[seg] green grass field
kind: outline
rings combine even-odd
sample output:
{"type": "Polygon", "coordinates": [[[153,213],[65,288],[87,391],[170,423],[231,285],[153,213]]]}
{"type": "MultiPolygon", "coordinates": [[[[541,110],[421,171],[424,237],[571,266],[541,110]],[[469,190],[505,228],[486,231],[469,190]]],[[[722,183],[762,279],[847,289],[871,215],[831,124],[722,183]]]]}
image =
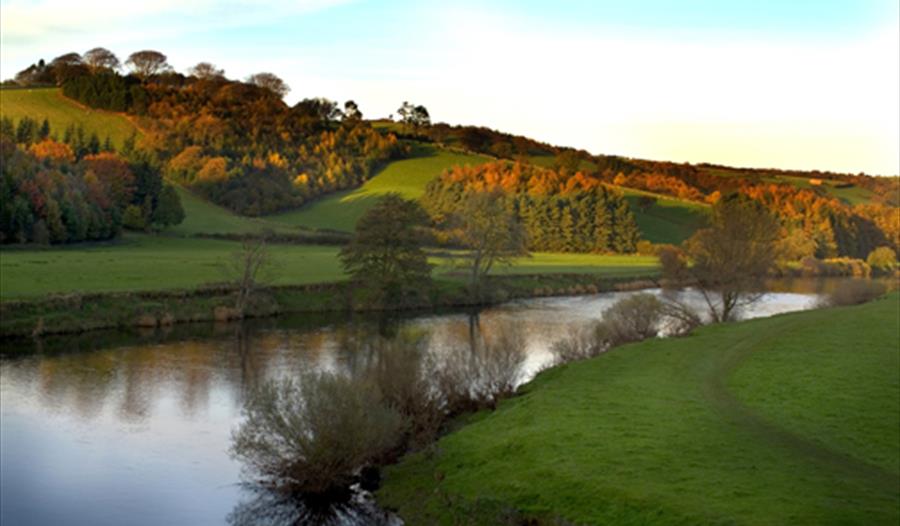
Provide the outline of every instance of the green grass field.
{"type": "Polygon", "coordinates": [[[278,232],[285,231],[295,232],[299,230],[281,223],[277,223],[260,218],[254,218],[238,215],[224,208],[198,197],[182,187],[177,187],[178,193],[185,212],[185,220],[180,224],[168,229],[166,233],[178,235],[213,234],[242,234],[259,233],[265,230],[269,230],[278,232]]]}
{"type": "Polygon", "coordinates": [[[470,164],[477,164],[487,161],[486,157],[468,155],[425,147],[421,155],[408,159],[393,162],[358,189],[338,192],[320,199],[300,209],[266,217],[267,220],[288,225],[327,229],[349,232],[353,231],[358,220],[377,200],[381,196],[390,192],[397,192],[409,199],[415,199],[423,195],[426,184],[445,170],[457,165],[470,164]]]}
{"type": "Polygon", "coordinates": [[[654,243],[680,244],[699,229],[706,225],[710,207],[704,204],[665,196],[630,188],[618,187],[624,194],[643,238],[654,243]],[[639,198],[644,195],[656,197],[655,203],[643,209],[639,205],[639,198]]]}
{"type": "MultiPolygon", "coordinates": [[[[0,250],[0,299],[36,297],[53,293],[139,291],[187,288],[227,280],[223,268],[240,245],[236,242],[223,240],[128,234],[116,242],[32,250],[15,248],[0,250]]],[[[614,256],[571,254],[537,254],[533,257],[520,260],[512,268],[498,267],[495,274],[577,273],[615,277],[628,276],[643,276],[656,272],[657,263],[654,258],[638,256],[614,256]]],[[[272,262],[270,276],[272,284],[299,284],[337,281],[345,278],[336,255],[340,247],[308,245],[269,245],[272,262]]],[[[458,270],[450,259],[434,256],[430,261],[436,266],[435,277],[457,281],[458,270]]]]}
{"type": "MultiPolygon", "coordinates": [[[[114,243],[91,246],[84,245],[40,250],[0,250],[0,299],[40,296],[53,293],[134,291],[191,288],[207,283],[226,281],[225,266],[240,244],[236,242],[218,240],[139,235],[126,235],[122,240],[114,243]]],[[[333,281],[344,278],[336,259],[338,247],[303,245],[273,245],[271,249],[273,283],[294,284],[333,281]]]]}
{"type": "Polygon", "coordinates": [[[789,314],[766,319],[706,327],[685,338],[648,341],[619,348],[597,358],[548,370],[492,413],[480,413],[428,450],[407,457],[402,463],[387,470],[378,501],[398,510],[408,524],[513,524],[515,512],[548,524],[761,525],[779,524],[858,525],[895,525],[900,519],[900,435],[900,296],[896,294],[866,305],[789,314]]]}
{"type": "Polygon", "coordinates": [[[0,89],[0,115],[17,121],[26,116],[41,121],[46,118],[50,121],[52,135],[62,138],[65,129],[70,125],[82,125],[88,136],[95,132],[102,142],[108,136],[116,147],[121,146],[125,140],[138,130],[131,121],[121,115],[100,110],[91,110],[63,96],[59,88],[41,88],[39,89],[0,89]]]}

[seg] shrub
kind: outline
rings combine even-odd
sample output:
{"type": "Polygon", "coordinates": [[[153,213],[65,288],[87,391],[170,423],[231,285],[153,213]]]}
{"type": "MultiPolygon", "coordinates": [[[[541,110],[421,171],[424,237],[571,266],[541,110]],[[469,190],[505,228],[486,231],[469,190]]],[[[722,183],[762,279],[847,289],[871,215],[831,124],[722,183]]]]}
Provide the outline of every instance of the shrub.
{"type": "Polygon", "coordinates": [[[890,271],[897,267],[898,263],[894,250],[887,246],[883,246],[875,249],[871,252],[869,254],[866,261],[871,268],[884,272],[890,271]]]}
{"type": "Polygon", "coordinates": [[[473,328],[469,345],[456,346],[433,356],[428,368],[428,374],[442,402],[445,413],[451,415],[487,408],[494,408],[499,400],[512,395],[519,383],[525,358],[525,341],[521,333],[513,331],[510,327],[502,326],[494,329],[494,334],[487,336],[478,336],[473,328]]]}
{"type": "Polygon", "coordinates": [[[274,487],[292,494],[323,495],[347,490],[362,467],[379,459],[397,447],[405,426],[404,420],[399,412],[385,405],[377,388],[371,383],[327,373],[304,373],[298,381],[286,380],[265,384],[247,398],[243,409],[244,421],[233,434],[232,455],[245,463],[246,470],[263,478],[274,487]]]}
{"type": "Polygon", "coordinates": [[[597,334],[610,347],[620,345],[625,343],[638,341],[657,336],[664,316],[664,304],[653,295],[645,293],[638,293],[620,300],[604,312],[603,319],[597,327],[597,334]]]}
{"type": "Polygon", "coordinates": [[[591,358],[598,355],[607,350],[603,340],[599,338],[595,326],[588,329],[583,329],[568,337],[557,341],[552,344],[550,350],[554,357],[554,363],[559,364],[591,358]]]}
{"type": "Polygon", "coordinates": [[[137,230],[141,231],[146,230],[147,225],[142,210],[139,206],[131,204],[127,206],[124,211],[122,218],[122,225],[126,228],[133,230],[137,230]]]}

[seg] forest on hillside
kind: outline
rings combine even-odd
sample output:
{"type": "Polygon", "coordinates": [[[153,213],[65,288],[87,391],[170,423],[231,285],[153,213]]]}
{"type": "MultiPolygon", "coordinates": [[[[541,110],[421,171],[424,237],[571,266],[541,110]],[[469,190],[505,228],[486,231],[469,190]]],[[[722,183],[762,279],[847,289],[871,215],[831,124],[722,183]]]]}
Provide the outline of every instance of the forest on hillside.
{"type": "MultiPolygon", "coordinates": [[[[454,169],[431,184],[423,201],[438,221],[469,192],[487,188],[508,193],[508,201],[528,230],[531,248],[542,250],[619,252],[634,250],[637,240],[631,212],[617,189],[633,189],[648,193],[640,199],[650,202],[657,195],[712,205],[727,194],[740,194],[763,204],[780,219],[783,237],[793,241],[795,256],[863,258],[877,246],[900,249],[900,178],[818,172],[749,169],[624,158],[559,147],[486,128],[432,123],[426,107],[404,102],[397,112],[400,122],[380,127],[365,119],[354,100],[340,104],[324,98],[306,98],[289,107],[282,99],[290,88],[274,73],[257,73],[242,81],[227,79],[223,71],[208,63],[199,63],[184,74],[173,71],[164,54],[149,50],[132,53],[125,62],[129,72],[122,75],[119,59],[106,49],[96,48],[84,54],[68,53],[46,63],[41,61],[20,72],[12,83],[21,86],[60,85],[65,95],[88,106],[128,113],[138,119],[145,132],[139,145],[163,176],[243,215],[260,215],[297,207],[327,193],[359,186],[388,162],[409,154],[408,139],[489,155],[501,161],[484,167],[454,169]],[[863,188],[873,196],[865,202],[852,204],[830,194],[821,181],[837,186],[863,188]],[[818,182],[819,186],[788,184],[778,176],[818,182]]],[[[86,148],[96,154],[99,140],[81,138],[76,157],[86,148]]],[[[72,144],[74,134],[68,132],[64,143],[72,144]]]]}

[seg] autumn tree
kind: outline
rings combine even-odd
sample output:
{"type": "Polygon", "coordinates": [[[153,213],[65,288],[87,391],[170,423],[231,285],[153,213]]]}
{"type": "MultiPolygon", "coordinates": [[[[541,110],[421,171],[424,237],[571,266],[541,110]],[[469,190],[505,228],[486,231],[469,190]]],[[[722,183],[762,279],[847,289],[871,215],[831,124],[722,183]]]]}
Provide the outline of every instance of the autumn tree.
{"type": "Polygon", "coordinates": [[[469,195],[457,214],[451,220],[451,224],[458,229],[460,242],[468,250],[466,264],[468,269],[470,294],[477,300],[482,299],[484,279],[497,264],[509,264],[513,258],[527,255],[525,233],[514,213],[507,209],[503,194],[497,190],[490,192],[480,192],[469,195]]]}
{"type": "Polygon", "coordinates": [[[866,260],[869,265],[874,269],[884,272],[889,272],[898,266],[896,254],[892,248],[886,246],[882,246],[871,251],[866,260]]]}
{"type": "Polygon", "coordinates": [[[710,226],[699,231],[685,243],[686,260],[664,261],[663,268],[666,278],[681,283],[687,282],[696,286],[703,298],[713,322],[732,321],[742,308],[760,299],[763,294],[762,281],[775,262],[779,228],[777,221],[770,213],[757,203],[738,196],[724,198],[714,207],[710,226]]]}
{"type": "Polygon", "coordinates": [[[280,98],[285,97],[290,91],[290,87],[280,78],[274,74],[269,72],[263,72],[250,75],[247,79],[247,83],[269,90],[274,93],[280,98]]]}
{"type": "Polygon", "coordinates": [[[131,68],[133,73],[142,79],[146,79],[155,75],[171,70],[171,66],[167,63],[167,56],[157,51],[151,50],[143,50],[132,53],[124,63],[131,68]]]}
{"type": "Polygon", "coordinates": [[[102,70],[117,70],[120,66],[120,62],[116,55],[106,48],[100,47],[96,47],[86,52],[85,52],[82,58],[83,62],[94,72],[102,70]]]}
{"type": "Polygon", "coordinates": [[[208,62],[201,62],[188,69],[188,74],[202,80],[207,80],[224,79],[224,70],[219,68],[208,62]]]}
{"type": "Polygon", "coordinates": [[[431,267],[423,250],[424,235],[423,230],[429,221],[428,216],[417,202],[403,199],[399,194],[389,193],[364,214],[357,223],[353,240],[340,251],[339,256],[344,269],[365,292],[369,302],[385,307],[402,305],[420,296],[430,282],[431,267]]]}

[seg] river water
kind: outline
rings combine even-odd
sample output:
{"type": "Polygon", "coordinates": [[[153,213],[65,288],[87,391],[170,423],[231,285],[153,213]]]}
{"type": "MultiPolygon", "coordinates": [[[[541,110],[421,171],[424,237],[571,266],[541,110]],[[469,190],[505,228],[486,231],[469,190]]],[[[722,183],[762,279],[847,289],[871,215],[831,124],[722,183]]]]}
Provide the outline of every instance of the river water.
{"type": "MultiPolygon", "coordinates": [[[[278,518],[260,516],[259,509],[273,509],[240,483],[240,465],[228,455],[231,432],[239,422],[244,395],[260,382],[311,368],[339,370],[351,366],[356,357],[340,343],[346,339],[411,332],[424,334],[431,353],[470,337],[472,316],[465,313],[446,313],[377,323],[345,318],[301,316],[226,325],[200,324],[173,327],[167,331],[113,331],[4,345],[0,361],[0,522],[5,526],[30,525],[169,525],[278,524],[278,518]]],[[[611,293],[588,296],[548,298],[518,301],[481,311],[477,321],[484,332],[499,324],[511,328],[527,340],[527,357],[520,380],[525,381],[551,361],[550,344],[601,318],[603,311],[627,293],[611,293]]],[[[821,285],[797,283],[780,286],[744,314],[746,318],[811,308],[816,304],[821,285]]]]}

